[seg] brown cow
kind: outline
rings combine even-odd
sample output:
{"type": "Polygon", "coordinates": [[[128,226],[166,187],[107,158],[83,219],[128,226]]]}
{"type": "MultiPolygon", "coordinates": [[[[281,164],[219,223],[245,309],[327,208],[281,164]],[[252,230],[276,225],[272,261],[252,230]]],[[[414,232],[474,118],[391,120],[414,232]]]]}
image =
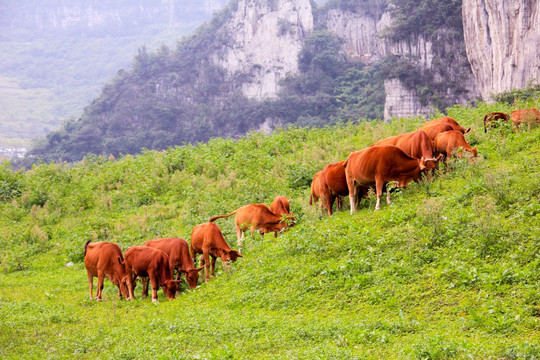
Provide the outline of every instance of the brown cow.
{"type": "Polygon", "coordinates": [[[320,179],[320,188],[327,207],[328,215],[331,216],[333,204],[337,199],[337,206],[338,210],[342,210],[342,202],[341,197],[349,194],[346,180],[345,171],[343,164],[344,160],[326,165],[321,172],[320,179]]]}
{"type": "MultiPolygon", "coordinates": [[[[424,169],[435,168],[436,159],[416,159],[409,156],[400,149],[391,145],[370,147],[351,153],[343,165],[345,168],[351,208],[351,215],[354,211],[357,200],[359,187],[367,188],[375,185],[377,198],[375,210],[380,210],[380,199],[384,185],[392,181],[398,181],[398,187],[405,187],[410,181],[418,181],[422,176],[424,169]]],[[[389,189],[387,187],[387,203],[390,203],[389,189]]]]}
{"type": "Polygon", "coordinates": [[[127,282],[129,293],[129,301],[135,298],[133,293],[136,277],[149,277],[152,289],[152,302],[158,302],[157,292],[160,285],[166,295],[170,300],[174,299],[178,286],[179,280],[174,280],[171,274],[168,255],[163,251],[147,246],[134,246],[125,251],[124,262],[127,278],[127,282]]]}
{"type": "Polygon", "coordinates": [[[225,240],[219,227],[214,222],[207,222],[209,223],[200,224],[194,227],[191,235],[190,250],[194,265],[196,262],[196,258],[197,254],[204,254],[201,261],[203,262],[202,266],[206,267],[206,271],[205,282],[208,282],[210,278],[209,269],[211,263],[211,275],[213,278],[216,259],[217,257],[221,258],[223,264],[236,261],[238,257],[244,257],[239,252],[230,248],[225,240]],[[210,256],[212,260],[210,264],[210,256]]]}
{"type": "Polygon", "coordinates": [[[217,216],[212,217],[208,222],[212,222],[220,218],[226,218],[236,213],[235,219],[237,238],[237,244],[241,253],[243,239],[245,235],[245,231],[249,228],[252,235],[255,230],[259,230],[262,239],[265,233],[273,232],[276,234],[287,229],[288,227],[293,225],[295,220],[293,216],[288,215],[284,217],[273,213],[266,204],[249,204],[238,209],[230,214],[217,216]]]}
{"type": "Polygon", "coordinates": [[[122,296],[129,297],[126,281],[126,275],[125,270],[121,263],[124,259],[120,248],[117,244],[106,242],[101,242],[90,244],[91,240],[88,240],[85,245],[84,261],[87,272],[89,285],[90,299],[93,299],[93,277],[98,277],[98,282],[96,300],[102,300],[102,292],[104,285],[104,278],[106,277],[114,284],[118,287],[118,295],[121,300],[122,296]]]}
{"type": "Polygon", "coordinates": [[[516,110],[511,112],[511,119],[516,127],[516,131],[518,130],[521,123],[526,122],[528,125],[528,129],[530,132],[531,124],[533,123],[540,124],[540,111],[536,108],[531,108],[527,109],[522,109],[516,110]]]}
{"type": "Polygon", "coordinates": [[[485,115],[483,121],[485,133],[487,133],[487,129],[489,124],[489,127],[493,128],[497,127],[500,122],[500,121],[507,122],[510,120],[510,115],[507,114],[502,112],[492,112],[485,115]]]}
{"type": "Polygon", "coordinates": [[[322,194],[322,190],[320,186],[320,176],[322,172],[322,170],[315,174],[313,180],[311,184],[311,188],[310,199],[309,204],[312,205],[317,203],[320,198],[321,200],[321,211],[322,211],[324,204],[324,199],[322,194]]]}
{"type": "MultiPolygon", "coordinates": [[[[285,216],[286,218],[290,218],[294,219],[294,215],[290,210],[290,205],[288,199],[284,196],[277,196],[272,202],[270,206],[270,210],[276,215],[285,216]]],[[[277,237],[277,232],[274,232],[274,237],[277,237]]],[[[295,225],[291,222],[291,226],[295,225]]]]}
{"type": "MultiPolygon", "coordinates": [[[[143,246],[149,246],[160,250],[166,253],[169,258],[169,265],[171,273],[174,277],[175,268],[177,271],[176,280],[180,280],[181,273],[185,275],[186,281],[190,288],[196,288],[200,272],[204,267],[195,268],[189,251],[189,247],[186,241],[180,238],[164,238],[151,240],[144,243],[143,246]]],[[[143,290],[147,295],[148,287],[148,282],[143,280],[143,290]]]]}
{"type": "Polygon", "coordinates": [[[455,156],[459,157],[463,157],[463,154],[459,150],[460,147],[469,152],[475,157],[478,155],[476,147],[472,149],[466,141],[463,134],[458,131],[449,131],[440,134],[436,137],[433,143],[436,151],[448,158],[455,152],[455,156]]]}
{"type": "Polygon", "coordinates": [[[425,123],[420,129],[421,131],[423,126],[430,126],[436,124],[446,124],[451,126],[453,130],[458,131],[459,131],[464,134],[464,133],[468,133],[471,129],[471,128],[466,129],[461,126],[454,118],[446,116],[441,118],[434,119],[425,123]]]}
{"type": "Polygon", "coordinates": [[[433,141],[437,135],[443,132],[449,131],[453,131],[454,130],[451,125],[445,124],[432,124],[426,123],[419,129],[424,132],[425,132],[431,141],[433,141]]]}

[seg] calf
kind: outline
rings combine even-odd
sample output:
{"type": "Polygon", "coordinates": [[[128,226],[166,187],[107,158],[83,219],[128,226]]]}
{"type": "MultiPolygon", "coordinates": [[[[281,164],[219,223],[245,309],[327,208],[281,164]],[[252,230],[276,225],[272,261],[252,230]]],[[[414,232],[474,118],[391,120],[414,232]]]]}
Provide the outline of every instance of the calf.
{"type": "Polygon", "coordinates": [[[118,296],[121,300],[122,295],[127,298],[129,297],[126,281],[126,275],[125,270],[121,263],[124,259],[120,248],[117,244],[106,242],[101,242],[90,244],[91,240],[88,240],[85,245],[84,261],[88,276],[90,299],[93,299],[93,277],[98,277],[98,286],[95,300],[102,300],[102,292],[104,284],[104,278],[106,277],[114,284],[118,287],[118,296]]]}
{"type": "Polygon", "coordinates": [[[531,108],[527,109],[522,109],[516,110],[511,112],[511,119],[513,123],[516,127],[516,131],[518,130],[521,123],[526,122],[528,125],[528,130],[530,130],[532,123],[540,124],[540,111],[536,108],[531,108]]]}
{"type": "MultiPolygon", "coordinates": [[[[398,187],[405,187],[410,181],[418,181],[426,168],[434,168],[438,159],[416,159],[409,156],[400,149],[391,145],[370,147],[351,153],[343,164],[345,168],[351,208],[351,214],[354,212],[360,187],[364,192],[365,189],[375,185],[377,198],[375,210],[380,210],[380,198],[385,184],[392,181],[398,181],[398,187]]],[[[387,203],[390,203],[389,189],[387,187],[387,203]]]]}
{"type": "Polygon", "coordinates": [[[449,131],[440,134],[436,137],[433,143],[436,151],[448,158],[454,153],[458,157],[463,157],[463,154],[459,150],[460,147],[467,151],[471,153],[473,157],[477,157],[478,153],[476,147],[472,149],[465,139],[463,134],[458,131],[449,131]]]}
{"type": "Polygon", "coordinates": [[[510,120],[510,115],[500,112],[492,112],[485,115],[483,121],[485,134],[487,131],[488,126],[492,128],[494,128],[498,125],[500,121],[507,122],[510,120]]]}
{"type": "Polygon", "coordinates": [[[239,252],[230,248],[225,240],[219,227],[214,222],[207,222],[209,223],[200,224],[194,227],[191,235],[190,250],[194,265],[196,261],[197,254],[202,254],[202,266],[206,267],[206,271],[205,282],[209,282],[210,277],[209,271],[211,263],[211,276],[213,277],[214,273],[216,258],[220,257],[223,264],[236,261],[238,257],[244,257],[239,252]],[[210,256],[212,260],[210,264],[210,256]]]}
{"type": "MultiPolygon", "coordinates": [[[[186,241],[180,238],[165,238],[161,239],[149,240],[142,245],[158,249],[166,253],[169,258],[169,265],[171,273],[174,277],[175,270],[177,269],[176,280],[180,280],[181,274],[184,274],[188,285],[191,289],[196,288],[200,272],[204,267],[195,268],[189,251],[189,247],[186,241]]],[[[147,287],[147,280],[146,282],[146,286],[143,279],[143,292],[147,287]]]]}
{"type": "Polygon", "coordinates": [[[334,202],[337,198],[337,207],[340,211],[342,207],[341,197],[349,195],[344,167],[343,166],[343,161],[327,164],[321,172],[320,179],[320,187],[326,203],[328,215],[332,216],[332,209],[334,202]]]}
{"type": "Polygon", "coordinates": [[[160,285],[170,301],[174,299],[178,286],[179,280],[173,280],[170,268],[169,256],[163,251],[147,246],[135,246],[130,248],[125,252],[124,261],[125,269],[127,277],[127,284],[129,292],[129,300],[134,299],[133,291],[136,277],[149,277],[152,289],[152,302],[158,302],[157,293],[160,285]]]}
{"type": "Polygon", "coordinates": [[[294,217],[288,215],[285,217],[280,216],[272,212],[266,204],[249,204],[227,215],[214,216],[208,222],[212,222],[220,218],[224,218],[236,214],[235,219],[238,246],[240,252],[242,249],[242,243],[245,235],[245,231],[249,228],[252,235],[255,230],[259,230],[262,239],[265,233],[273,232],[276,234],[287,229],[290,226],[289,223],[294,224],[294,217]]]}

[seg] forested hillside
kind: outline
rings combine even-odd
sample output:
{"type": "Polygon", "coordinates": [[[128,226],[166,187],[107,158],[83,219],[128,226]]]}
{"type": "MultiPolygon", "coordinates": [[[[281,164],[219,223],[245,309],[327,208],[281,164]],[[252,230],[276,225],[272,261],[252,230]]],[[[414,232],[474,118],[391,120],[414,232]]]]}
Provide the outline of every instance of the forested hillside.
{"type": "MultiPolygon", "coordinates": [[[[236,72],[232,74],[212,61],[224,50],[234,45],[224,27],[238,6],[238,1],[233,1],[209,23],[199,28],[189,37],[180,42],[176,48],[162,47],[155,53],[141,47],[131,69],[119,72],[115,78],[104,86],[101,94],[93,100],[81,116],[68,120],[60,130],[52,132],[34,146],[30,156],[47,161],[56,160],[77,161],[87,153],[113,155],[138,153],[142,148],[161,149],[184,143],[194,143],[216,137],[240,136],[253,129],[268,129],[289,124],[304,126],[321,126],[334,124],[341,120],[356,120],[360,118],[382,119],[385,100],[384,80],[396,78],[417,89],[423,105],[434,104],[441,110],[454,104],[449,100],[465,91],[458,78],[451,82],[441,80],[436,84],[431,82],[441,77],[436,73],[420,73],[410,59],[389,56],[374,62],[364,62],[349,57],[342,51],[342,40],[325,28],[325,18],[335,9],[343,11],[379,17],[389,2],[377,0],[354,2],[340,0],[327,2],[319,7],[312,2],[315,30],[305,36],[298,58],[298,71],[283,78],[280,90],[276,97],[259,100],[246,97],[242,88],[253,77],[252,73],[236,72]]],[[[459,1],[447,2],[444,7],[436,7],[434,3],[426,0],[421,2],[397,2],[392,13],[397,22],[384,33],[388,41],[397,41],[404,36],[438,37],[442,29],[452,28],[452,34],[460,34],[461,7],[459,1]],[[410,12],[423,14],[420,28],[415,28],[407,16],[410,12]],[[436,17],[426,16],[432,8],[438,8],[436,17]]],[[[279,30],[277,37],[286,37],[293,27],[288,21],[278,22],[279,30]]],[[[261,66],[253,63],[250,71],[256,73],[261,66]]]]}
{"type": "MultiPolygon", "coordinates": [[[[380,211],[374,211],[374,195],[362,200],[359,211],[351,215],[347,204],[332,216],[321,216],[318,206],[309,206],[310,180],[326,164],[340,160],[382,138],[417,129],[424,119],[403,117],[390,123],[361,121],[310,129],[293,127],[265,135],[253,132],[238,139],[213,139],[204,144],[188,145],[116,158],[109,156],[88,156],[78,163],[42,163],[25,172],[15,171],[4,161],[0,170],[0,357],[8,359],[33,358],[99,358],[146,359],[150,358],[253,359],[297,358],[324,359],[463,359],[467,358],[532,359],[540,358],[540,256],[540,126],[515,131],[511,125],[484,132],[481,120],[487,112],[539,106],[538,95],[515,103],[479,103],[477,107],[451,107],[447,113],[472,130],[465,138],[478,149],[479,158],[450,160],[448,172],[442,164],[432,182],[411,183],[408,188],[392,193],[392,204],[383,203],[380,211]],[[289,197],[297,224],[276,238],[267,234],[263,241],[258,234],[244,240],[244,255],[225,273],[218,259],[216,277],[192,290],[184,288],[176,300],[168,301],[160,288],[158,305],[140,297],[140,284],[134,302],[118,301],[116,288],[106,279],[103,302],[90,301],[82,248],[87,240],[116,242],[123,250],[153,238],[175,236],[189,240],[192,228],[214,216],[228,213],[248,203],[270,203],[277,194],[289,197]]],[[[232,218],[217,221],[231,247],[237,248],[232,218]]]]}
{"type": "Polygon", "coordinates": [[[0,146],[29,145],[31,139],[43,136],[61,126],[63,120],[80,115],[87,104],[99,94],[101,88],[122,68],[130,68],[138,49],[144,45],[154,53],[163,43],[173,47],[185,35],[191,32],[197,26],[211,18],[212,12],[222,7],[227,0],[179,0],[158,2],[145,0],[135,2],[118,0],[105,2],[90,0],[17,1],[7,0],[0,3],[0,107],[3,111],[0,115],[0,146]]]}

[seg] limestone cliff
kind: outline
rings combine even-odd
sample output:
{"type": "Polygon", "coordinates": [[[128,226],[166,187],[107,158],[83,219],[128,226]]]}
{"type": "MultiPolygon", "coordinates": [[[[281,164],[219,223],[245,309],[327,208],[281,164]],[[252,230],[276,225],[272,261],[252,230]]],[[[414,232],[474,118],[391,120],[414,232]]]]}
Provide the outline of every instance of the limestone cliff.
{"type": "Polygon", "coordinates": [[[279,89],[279,80],[289,73],[296,73],[298,69],[298,55],[302,47],[303,38],[313,29],[313,18],[311,5],[309,0],[240,0],[231,20],[225,25],[225,30],[229,37],[229,45],[224,49],[216,53],[213,61],[224,68],[231,74],[240,73],[246,75],[246,81],[242,83],[242,91],[245,96],[256,99],[271,98],[275,97],[279,89]]]}
{"type": "Polygon", "coordinates": [[[512,89],[525,87],[532,81],[538,82],[540,75],[540,6],[538,0],[464,0],[462,9],[463,15],[464,32],[467,54],[471,67],[476,79],[476,83],[483,98],[487,100],[491,95],[512,89]]]}

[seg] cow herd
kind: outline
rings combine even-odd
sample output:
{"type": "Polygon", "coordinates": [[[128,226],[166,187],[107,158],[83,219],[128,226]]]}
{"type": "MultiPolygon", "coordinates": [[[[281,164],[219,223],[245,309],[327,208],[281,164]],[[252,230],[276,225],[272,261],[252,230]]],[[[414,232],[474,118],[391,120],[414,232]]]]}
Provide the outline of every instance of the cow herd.
{"type": "MultiPolygon", "coordinates": [[[[157,292],[160,286],[169,299],[174,299],[183,273],[189,288],[196,288],[200,271],[205,270],[205,282],[213,276],[216,259],[220,258],[224,267],[241,257],[243,239],[247,230],[260,232],[262,238],[265,233],[274,232],[274,236],[294,225],[295,220],[286,196],[277,196],[269,207],[265,204],[249,204],[225,215],[213,216],[208,222],[195,226],[192,231],[190,244],[179,238],[153,239],[140,246],[129,247],[124,254],[117,244],[105,242],[91,243],[87,240],[84,250],[84,261],[88,277],[90,299],[93,299],[93,277],[99,278],[95,300],[101,300],[105,276],[118,287],[118,297],[133,300],[137,277],[142,280],[142,298],[148,297],[148,283],[152,289],[152,301],[157,302],[157,292]],[[225,240],[221,230],[213,221],[235,215],[235,221],[238,250],[231,249],[225,240]],[[198,254],[202,254],[199,267],[195,266],[198,254]]],[[[463,151],[467,151],[475,158],[478,154],[476,148],[471,148],[463,135],[471,130],[464,128],[450,116],[429,121],[415,131],[390,137],[379,141],[364,149],[350,153],[346,160],[329,164],[315,174],[311,186],[310,205],[315,205],[320,198],[322,212],[326,206],[328,215],[332,215],[333,204],[337,200],[338,211],[342,208],[342,197],[349,195],[351,215],[362,198],[368,195],[369,189],[374,187],[377,198],[375,210],[379,210],[381,194],[386,189],[387,203],[390,203],[390,183],[403,188],[412,181],[418,181],[424,178],[429,179],[441,160],[452,156],[463,157],[463,151]]],[[[497,126],[498,122],[512,120],[517,129],[523,123],[540,123],[540,112],[535,108],[512,111],[511,115],[499,112],[487,114],[484,118],[484,129],[497,126]]]]}
{"type": "Polygon", "coordinates": [[[173,300],[177,294],[181,273],[185,276],[186,283],[193,289],[198,285],[199,271],[206,269],[205,279],[206,283],[214,273],[216,259],[219,257],[225,266],[241,257],[242,241],[247,229],[260,231],[262,237],[269,232],[274,232],[274,236],[294,225],[294,218],[287,197],[277,196],[269,207],[264,204],[249,204],[229,214],[212,217],[209,222],[197,225],[192,229],[190,245],[182,238],[168,238],[149,240],[142,245],[128,248],[124,254],[117,244],[106,242],[91,243],[90,239],[85,245],[84,261],[88,277],[90,299],[93,299],[93,278],[98,277],[96,300],[102,300],[102,292],[105,276],[118,287],[118,297],[133,300],[137,277],[142,280],[142,298],[148,297],[148,283],[152,287],[152,302],[158,302],[157,292],[160,286],[168,298],[173,300]],[[235,220],[239,250],[231,249],[225,240],[220,228],[213,222],[218,219],[227,217],[235,215],[235,220]],[[194,265],[199,254],[202,254],[200,268],[194,265]]]}

